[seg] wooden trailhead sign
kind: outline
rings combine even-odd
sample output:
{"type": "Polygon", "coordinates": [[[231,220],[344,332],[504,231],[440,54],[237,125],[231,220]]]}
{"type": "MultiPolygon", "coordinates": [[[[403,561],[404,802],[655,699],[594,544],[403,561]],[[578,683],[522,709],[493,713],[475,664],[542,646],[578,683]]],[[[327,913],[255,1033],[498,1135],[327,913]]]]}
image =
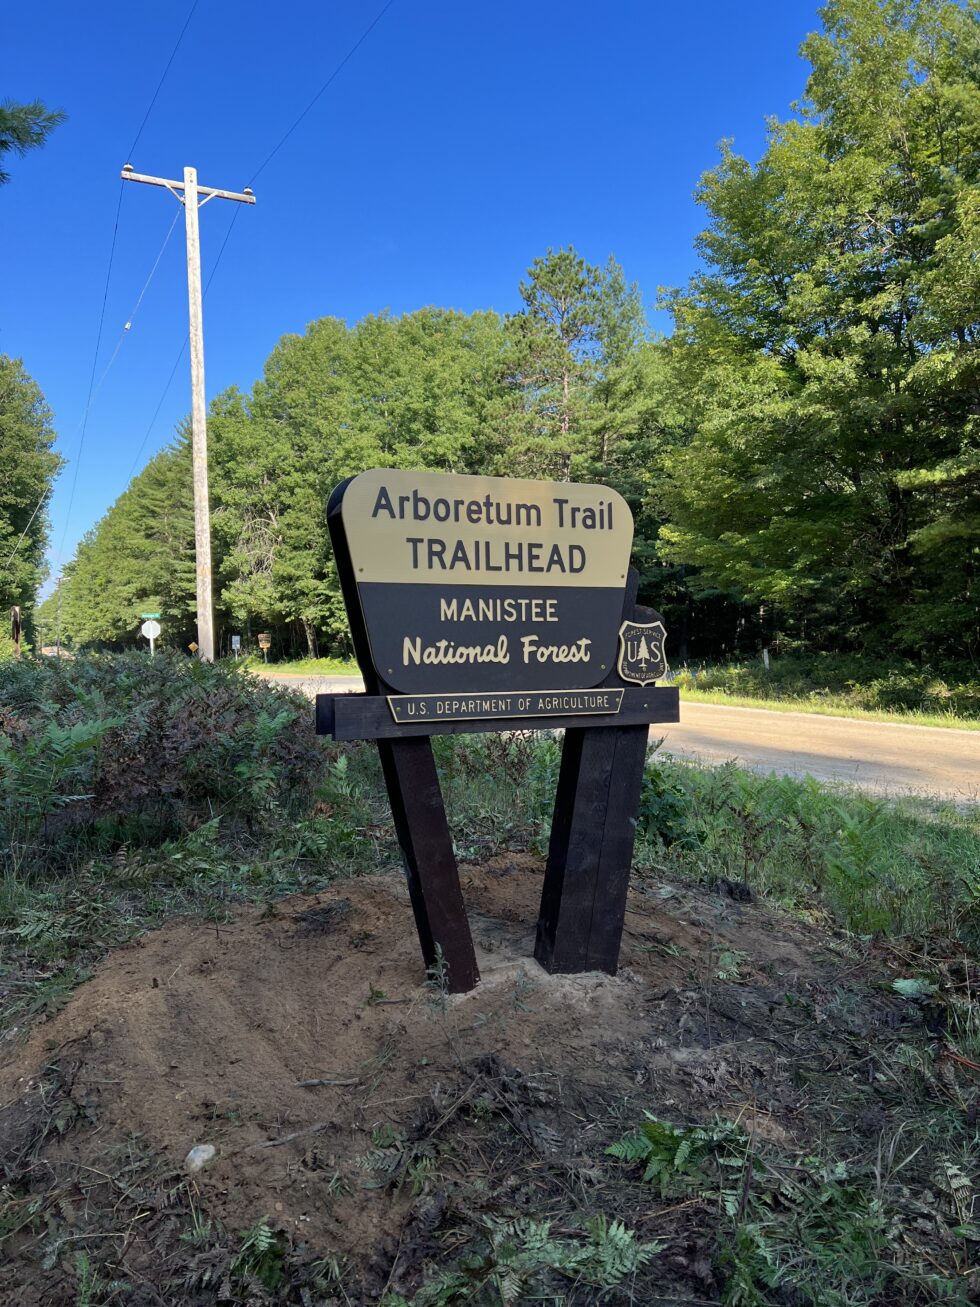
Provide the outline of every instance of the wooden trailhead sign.
{"type": "Polygon", "coordinates": [[[441,955],[451,992],[469,991],[479,977],[430,739],[437,734],[564,729],[564,739],[535,949],[535,958],[549,971],[617,970],[649,724],[679,720],[678,690],[653,684],[665,674],[664,625],[657,613],[636,605],[637,573],[629,564],[634,524],[626,500],[606,486],[375,469],[342,482],[332,493],[326,514],[365,694],[317,695],[317,732],[341,740],[377,740],[425,963],[431,967],[441,955]]]}

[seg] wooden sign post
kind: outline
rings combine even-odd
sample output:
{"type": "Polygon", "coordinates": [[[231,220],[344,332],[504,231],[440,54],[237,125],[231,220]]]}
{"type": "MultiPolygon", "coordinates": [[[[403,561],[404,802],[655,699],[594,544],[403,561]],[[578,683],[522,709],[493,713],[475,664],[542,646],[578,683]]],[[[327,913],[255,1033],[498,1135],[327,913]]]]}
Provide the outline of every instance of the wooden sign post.
{"type": "Polygon", "coordinates": [[[443,959],[451,992],[469,991],[479,978],[430,737],[443,734],[565,729],[565,734],[535,950],[537,960],[549,971],[617,970],[649,723],[678,721],[678,690],[653,684],[665,673],[663,625],[657,613],[636,606],[637,574],[629,565],[633,519],[623,498],[605,486],[372,469],[337,486],[328,505],[328,524],[365,694],[317,696],[317,731],[340,740],[377,740],[426,966],[443,959]]]}

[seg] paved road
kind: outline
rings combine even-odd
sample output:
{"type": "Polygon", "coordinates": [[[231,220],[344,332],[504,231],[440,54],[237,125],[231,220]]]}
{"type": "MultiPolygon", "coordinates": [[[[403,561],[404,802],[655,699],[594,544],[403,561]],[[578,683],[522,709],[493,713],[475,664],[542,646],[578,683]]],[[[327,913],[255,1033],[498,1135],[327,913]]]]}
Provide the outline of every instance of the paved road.
{"type": "MultiPolygon", "coordinates": [[[[821,781],[842,781],[880,792],[932,795],[963,802],[980,802],[980,732],[885,723],[811,714],[682,702],[680,724],[652,727],[652,735],[665,737],[664,751],[714,764],[733,759],[754,770],[799,776],[810,775],[821,781]]],[[[362,689],[358,677],[274,677],[310,694],[362,689]]]]}

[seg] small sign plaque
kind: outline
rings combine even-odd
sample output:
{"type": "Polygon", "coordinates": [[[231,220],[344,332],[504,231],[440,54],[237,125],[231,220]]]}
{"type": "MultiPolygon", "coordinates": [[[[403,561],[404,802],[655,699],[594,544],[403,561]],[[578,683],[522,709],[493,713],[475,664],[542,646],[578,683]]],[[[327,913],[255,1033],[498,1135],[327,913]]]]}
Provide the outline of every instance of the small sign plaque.
{"type": "Polygon", "coordinates": [[[569,715],[614,714],[619,711],[623,696],[622,688],[603,688],[583,691],[569,690],[533,691],[521,693],[470,693],[388,696],[388,703],[396,724],[428,722],[569,715]]]}
{"type": "Polygon", "coordinates": [[[624,681],[644,686],[653,684],[667,673],[664,646],[666,632],[662,622],[644,623],[624,621],[619,630],[620,653],[618,667],[619,675],[624,681]]]}

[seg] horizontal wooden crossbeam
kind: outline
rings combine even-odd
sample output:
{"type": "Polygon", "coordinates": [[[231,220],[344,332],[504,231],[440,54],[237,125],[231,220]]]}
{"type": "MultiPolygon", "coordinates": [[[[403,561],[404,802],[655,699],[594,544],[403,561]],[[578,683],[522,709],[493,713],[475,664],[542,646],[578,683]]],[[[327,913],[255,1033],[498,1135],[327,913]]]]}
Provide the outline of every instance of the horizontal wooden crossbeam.
{"type": "Polygon", "coordinates": [[[548,731],[573,727],[579,729],[679,722],[679,690],[673,687],[630,688],[624,689],[620,712],[571,716],[567,714],[548,717],[529,716],[440,721],[429,719],[415,723],[395,723],[386,696],[362,694],[316,695],[316,732],[341,741],[372,739],[391,739],[421,736],[523,731],[548,731]]]}

